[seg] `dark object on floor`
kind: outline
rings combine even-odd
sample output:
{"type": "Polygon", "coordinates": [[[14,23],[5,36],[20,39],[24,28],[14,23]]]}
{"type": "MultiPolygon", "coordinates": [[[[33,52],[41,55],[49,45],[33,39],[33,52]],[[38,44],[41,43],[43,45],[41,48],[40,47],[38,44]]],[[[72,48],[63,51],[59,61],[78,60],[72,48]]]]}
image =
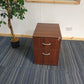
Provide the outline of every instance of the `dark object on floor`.
{"type": "Polygon", "coordinates": [[[19,38],[17,38],[13,39],[15,38],[11,39],[11,44],[12,48],[17,48],[21,45],[20,44],[19,38]]]}
{"type": "Polygon", "coordinates": [[[18,48],[20,46],[20,42],[18,41],[16,42],[11,42],[11,46],[14,48],[18,48]]]}

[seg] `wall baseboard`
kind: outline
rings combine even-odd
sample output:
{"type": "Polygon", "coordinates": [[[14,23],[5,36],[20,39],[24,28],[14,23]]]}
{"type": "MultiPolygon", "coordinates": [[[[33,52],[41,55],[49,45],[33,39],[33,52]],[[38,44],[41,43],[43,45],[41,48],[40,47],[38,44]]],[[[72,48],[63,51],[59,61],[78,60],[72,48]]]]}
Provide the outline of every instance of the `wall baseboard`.
{"type": "Polygon", "coordinates": [[[78,37],[64,37],[61,39],[66,40],[75,40],[84,41],[84,38],[78,37]]]}
{"type": "MultiPolygon", "coordinates": [[[[15,37],[21,37],[28,38],[32,38],[32,35],[28,35],[20,34],[15,34],[15,37]]],[[[4,36],[11,37],[13,35],[5,33],[0,33],[0,36],[4,36]]]]}
{"type": "MultiPolygon", "coordinates": [[[[77,40],[84,41],[84,38],[74,37],[62,37],[62,40],[77,40]]],[[[23,34],[15,34],[16,37],[20,37],[27,38],[32,38],[32,35],[29,35],[25,34],[27,35],[23,34]]],[[[0,36],[12,37],[11,36],[11,34],[1,33],[0,32],[0,36]]]]}

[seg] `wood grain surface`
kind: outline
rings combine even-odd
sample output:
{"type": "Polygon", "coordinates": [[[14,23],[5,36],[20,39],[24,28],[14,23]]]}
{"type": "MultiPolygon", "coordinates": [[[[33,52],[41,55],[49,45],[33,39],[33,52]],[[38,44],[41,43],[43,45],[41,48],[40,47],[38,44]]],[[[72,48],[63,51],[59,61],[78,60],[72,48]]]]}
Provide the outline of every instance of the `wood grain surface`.
{"type": "Polygon", "coordinates": [[[59,26],[59,24],[54,24],[42,23],[38,23],[34,32],[33,36],[36,37],[49,37],[56,38],[60,37],[61,39],[61,34],[59,26]]]}
{"type": "Polygon", "coordinates": [[[37,24],[37,26],[34,33],[33,38],[33,45],[34,59],[34,63],[37,64],[41,64],[54,65],[58,65],[59,55],[60,50],[61,38],[62,40],[60,29],[58,24],[39,24],[41,23],[37,24]],[[60,36],[60,40],[59,38],[60,36]]]}

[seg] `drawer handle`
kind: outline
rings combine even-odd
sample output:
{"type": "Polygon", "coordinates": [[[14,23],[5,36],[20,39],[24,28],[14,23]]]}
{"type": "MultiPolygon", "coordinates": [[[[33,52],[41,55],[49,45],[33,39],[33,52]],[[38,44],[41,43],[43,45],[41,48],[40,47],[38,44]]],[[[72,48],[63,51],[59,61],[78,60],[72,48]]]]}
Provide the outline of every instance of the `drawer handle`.
{"type": "Polygon", "coordinates": [[[41,54],[46,56],[50,55],[50,53],[44,54],[46,53],[43,53],[41,54]]]}
{"type": "Polygon", "coordinates": [[[51,44],[52,43],[47,44],[43,43],[41,44],[45,46],[50,46],[51,44]]]}

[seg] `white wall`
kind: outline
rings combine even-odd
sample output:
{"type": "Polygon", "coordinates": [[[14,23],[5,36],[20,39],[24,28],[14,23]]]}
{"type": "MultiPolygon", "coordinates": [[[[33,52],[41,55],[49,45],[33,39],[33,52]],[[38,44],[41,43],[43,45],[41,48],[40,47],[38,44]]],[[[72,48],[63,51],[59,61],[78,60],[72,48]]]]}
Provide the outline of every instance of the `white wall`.
{"type": "MultiPolygon", "coordinates": [[[[28,11],[25,16],[27,18],[22,21],[18,20],[14,18],[12,22],[13,23],[14,31],[17,34],[25,34],[32,35],[36,26],[37,23],[59,23],[60,25],[61,30],[63,38],[64,37],[84,37],[84,0],[81,0],[81,4],[80,5],[68,4],[57,4],[41,3],[31,3],[25,2],[25,6],[28,10],[28,11]],[[70,31],[65,28],[72,28],[72,30],[70,30],[70,31]]],[[[0,33],[10,33],[10,31],[7,26],[3,25],[0,29],[0,33]]]]}

